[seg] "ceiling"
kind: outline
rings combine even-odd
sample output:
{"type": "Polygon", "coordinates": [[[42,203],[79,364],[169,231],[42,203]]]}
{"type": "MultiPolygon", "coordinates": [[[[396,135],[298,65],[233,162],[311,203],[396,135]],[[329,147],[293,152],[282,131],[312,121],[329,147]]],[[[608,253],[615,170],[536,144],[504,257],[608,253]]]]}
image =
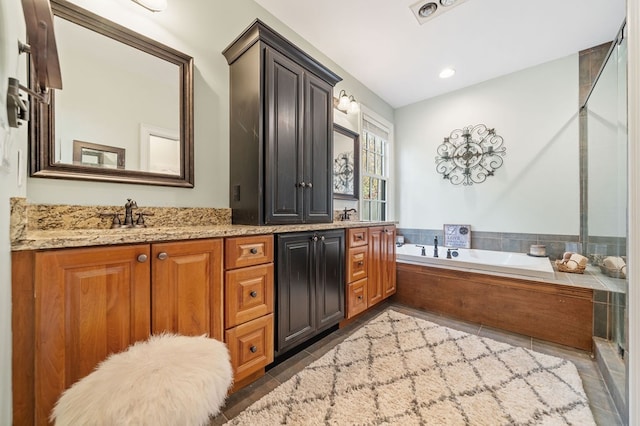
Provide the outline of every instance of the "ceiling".
{"type": "Polygon", "coordinates": [[[291,28],[393,107],[400,107],[565,56],[613,40],[622,23],[625,15],[625,0],[468,0],[420,25],[410,8],[417,0],[326,0],[320,1],[286,0],[254,0],[291,28]],[[456,75],[446,80],[437,77],[441,70],[448,66],[456,69],[456,75]]]}

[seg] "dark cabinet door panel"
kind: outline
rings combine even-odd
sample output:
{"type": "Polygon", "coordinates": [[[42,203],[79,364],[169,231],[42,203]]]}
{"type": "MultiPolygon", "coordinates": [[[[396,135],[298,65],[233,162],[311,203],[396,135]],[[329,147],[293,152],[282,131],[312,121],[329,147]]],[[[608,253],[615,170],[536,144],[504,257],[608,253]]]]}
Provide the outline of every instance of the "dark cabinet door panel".
{"type": "Polygon", "coordinates": [[[318,332],[335,324],[344,318],[344,231],[340,230],[322,233],[320,238],[316,245],[317,252],[316,255],[317,262],[316,271],[316,290],[317,324],[318,332]]]}
{"type": "Polygon", "coordinates": [[[265,168],[266,172],[266,184],[268,189],[265,193],[267,219],[267,223],[289,223],[303,221],[303,210],[302,198],[305,187],[300,184],[304,182],[302,157],[300,154],[303,149],[303,110],[302,97],[304,78],[304,72],[301,67],[277,52],[266,48],[266,71],[267,103],[266,114],[267,138],[278,143],[268,144],[265,168]]]}
{"type": "Polygon", "coordinates": [[[277,251],[276,294],[277,304],[276,319],[277,323],[276,354],[278,356],[299,345],[320,332],[336,324],[344,318],[344,290],[345,236],[343,229],[323,232],[304,232],[277,235],[277,251]]]}
{"type": "Polygon", "coordinates": [[[306,103],[305,108],[306,132],[305,141],[306,145],[304,153],[305,157],[304,165],[305,175],[305,181],[313,185],[305,189],[305,222],[331,222],[333,206],[332,181],[332,167],[333,137],[331,113],[333,87],[322,80],[307,74],[305,82],[305,97],[306,103]]]}
{"type": "Polygon", "coordinates": [[[280,237],[278,243],[277,311],[277,351],[281,352],[285,349],[303,341],[314,333],[316,328],[315,319],[315,297],[310,284],[312,277],[313,242],[308,234],[294,234],[280,237]]]}

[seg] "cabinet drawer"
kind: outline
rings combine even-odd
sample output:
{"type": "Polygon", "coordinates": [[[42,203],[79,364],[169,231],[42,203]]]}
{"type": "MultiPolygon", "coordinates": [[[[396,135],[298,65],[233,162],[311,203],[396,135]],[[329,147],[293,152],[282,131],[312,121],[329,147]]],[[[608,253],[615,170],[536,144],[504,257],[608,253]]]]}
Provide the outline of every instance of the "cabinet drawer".
{"type": "Polygon", "coordinates": [[[229,328],[257,318],[269,313],[273,312],[274,277],[273,264],[268,264],[238,269],[226,272],[225,287],[225,328],[229,328]]]}
{"type": "Polygon", "coordinates": [[[233,269],[243,267],[256,265],[273,261],[273,235],[261,235],[259,236],[253,236],[233,238],[227,238],[225,241],[225,269],[233,269]]]}
{"type": "Polygon", "coordinates": [[[229,349],[232,364],[234,371],[234,381],[238,382],[248,376],[273,362],[274,349],[273,314],[269,314],[265,316],[251,321],[233,328],[226,331],[225,336],[225,340],[229,349]]]}
{"type": "Polygon", "coordinates": [[[348,231],[348,241],[349,247],[357,247],[367,245],[368,241],[368,228],[349,228],[348,231]]]}
{"type": "Polygon", "coordinates": [[[358,281],[348,284],[347,291],[347,313],[346,318],[348,319],[366,310],[367,308],[367,287],[368,289],[367,277],[358,281]]]}
{"type": "Polygon", "coordinates": [[[348,252],[347,267],[347,282],[353,282],[367,277],[368,255],[367,245],[362,247],[350,248],[348,252]]]}

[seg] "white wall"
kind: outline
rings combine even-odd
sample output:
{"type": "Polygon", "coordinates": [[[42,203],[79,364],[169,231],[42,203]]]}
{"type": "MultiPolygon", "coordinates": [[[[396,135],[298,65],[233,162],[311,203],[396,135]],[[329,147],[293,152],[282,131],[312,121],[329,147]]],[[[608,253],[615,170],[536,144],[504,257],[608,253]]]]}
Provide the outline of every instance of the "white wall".
{"type": "Polygon", "coordinates": [[[444,223],[470,224],[475,231],[563,234],[577,235],[579,231],[578,97],[578,54],[518,72],[396,110],[396,214],[401,228],[440,229],[444,223]],[[503,139],[507,150],[503,166],[484,182],[470,186],[453,185],[435,171],[436,149],[453,130],[481,123],[493,128],[503,139]]]}
{"type": "Polygon", "coordinates": [[[24,23],[20,4],[18,0],[6,1],[2,0],[0,4],[0,425],[8,425],[12,424],[11,363],[11,262],[9,232],[9,197],[14,196],[25,196],[26,190],[24,185],[18,186],[17,150],[21,147],[18,141],[26,139],[26,129],[9,129],[7,125],[6,103],[7,83],[8,77],[17,77],[23,79],[25,75],[25,67],[23,62],[18,60],[17,41],[19,35],[24,34],[24,23]]]}
{"type": "MultiPolygon", "coordinates": [[[[170,2],[167,11],[154,14],[143,9],[129,0],[115,0],[107,2],[97,2],[89,0],[72,0],[76,4],[188,54],[194,57],[195,69],[195,115],[194,124],[195,146],[195,188],[190,189],[35,178],[29,178],[27,195],[29,202],[60,204],[122,204],[127,197],[135,198],[140,206],[228,207],[229,85],[228,65],[221,52],[257,17],[344,78],[336,89],[336,93],[343,88],[390,120],[394,118],[392,108],[354,79],[313,47],[251,0],[239,0],[222,2],[206,0],[194,0],[187,2],[170,2]]],[[[20,143],[26,147],[26,139],[20,143]]],[[[19,0],[8,0],[17,4],[19,0]]]]}

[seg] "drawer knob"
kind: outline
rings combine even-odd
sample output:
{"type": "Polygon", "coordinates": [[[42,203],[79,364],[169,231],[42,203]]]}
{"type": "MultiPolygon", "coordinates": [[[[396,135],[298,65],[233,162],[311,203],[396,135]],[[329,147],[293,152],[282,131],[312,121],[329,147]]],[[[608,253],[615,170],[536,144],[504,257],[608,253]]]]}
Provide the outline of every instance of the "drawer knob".
{"type": "Polygon", "coordinates": [[[253,298],[257,297],[257,292],[255,291],[251,291],[250,294],[251,297],[253,298]]]}
{"type": "Polygon", "coordinates": [[[168,258],[168,254],[166,252],[162,252],[158,254],[157,257],[160,260],[164,260],[168,258]]]}
{"type": "Polygon", "coordinates": [[[363,240],[363,235],[360,234],[359,236],[358,234],[356,238],[359,240],[363,240]]]}
{"type": "Polygon", "coordinates": [[[256,254],[258,253],[258,249],[254,247],[250,249],[250,253],[252,254],[256,254]]]}
{"type": "Polygon", "coordinates": [[[251,353],[256,353],[258,348],[254,345],[252,345],[249,350],[250,350],[251,353]]]}
{"type": "Polygon", "coordinates": [[[138,254],[137,260],[138,262],[143,263],[147,261],[148,257],[146,254],[140,254],[139,256],[138,254]]]}
{"type": "Polygon", "coordinates": [[[363,298],[362,294],[361,296],[360,294],[357,298],[358,300],[362,300],[363,298]]]}
{"type": "Polygon", "coordinates": [[[359,266],[363,266],[364,262],[362,261],[360,261],[356,264],[359,266]]]}

